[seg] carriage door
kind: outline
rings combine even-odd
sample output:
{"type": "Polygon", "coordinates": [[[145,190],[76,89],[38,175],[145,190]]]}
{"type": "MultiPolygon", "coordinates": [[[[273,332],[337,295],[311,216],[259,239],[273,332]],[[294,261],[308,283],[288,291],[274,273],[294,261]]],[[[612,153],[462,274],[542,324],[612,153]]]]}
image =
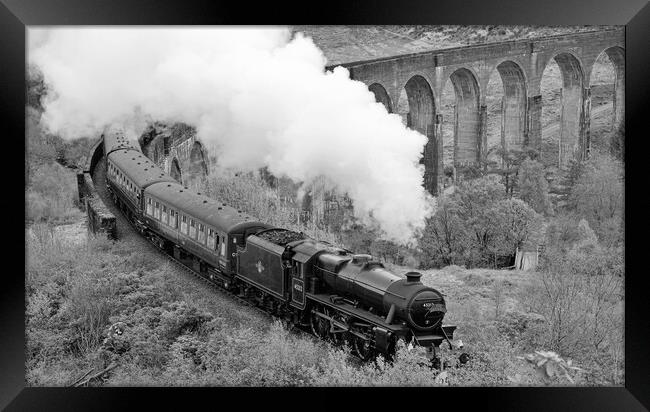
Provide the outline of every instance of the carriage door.
{"type": "Polygon", "coordinates": [[[294,265],[292,269],[292,278],[291,282],[292,298],[292,304],[300,308],[303,308],[305,303],[304,276],[304,264],[300,262],[294,261],[294,265]]]}

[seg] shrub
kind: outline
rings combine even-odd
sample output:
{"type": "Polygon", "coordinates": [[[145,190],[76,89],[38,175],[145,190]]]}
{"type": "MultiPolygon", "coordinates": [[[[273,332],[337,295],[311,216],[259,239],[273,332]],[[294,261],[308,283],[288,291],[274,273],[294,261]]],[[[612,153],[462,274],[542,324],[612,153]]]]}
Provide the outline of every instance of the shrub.
{"type": "Polygon", "coordinates": [[[549,187],[544,174],[543,164],[528,158],[521,163],[519,168],[518,181],[519,197],[531,206],[537,213],[546,214],[550,214],[552,210],[548,194],[549,187]]]}
{"type": "Polygon", "coordinates": [[[522,247],[525,242],[532,242],[537,243],[539,240],[539,233],[541,225],[542,217],[535,212],[527,203],[519,199],[506,199],[498,202],[495,206],[495,211],[493,215],[498,228],[497,233],[496,251],[502,254],[507,255],[514,254],[516,249],[522,247]]]}
{"type": "Polygon", "coordinates": [[[464,264],[469,266],[486,265],[499,266],[497,257],[507,257],[508,265],[517,248],[522,246],[526,241],[538,241],[540,229],[541,218],[530,206],[520,199],[506,199],[504,188],[495,175],[462,183],[451,196],[441,196],[436,214],[427,221],[427,225],[420,239],[419,244],[423,252],[420,260],[423,268],[456,264],[464,264]]]}
{"type": "Polygon", "coordinates": [[[595,351],[599,353],[622,338],[623,253],[621,249],[602,248],[576,249],[567,252],[554,247],[546,250],[542,260],[541,270],[538,276],[537,292],[527,302],[531,303],[531,307],[546,318],[548,327],[547,347],[560,353],[572,356],[595,351]]]}
{"type": "Polygon", "coordinates": [[[27,216],[30,221],[48,221],[60,223],[70,221],[79,217],[82,213],[76,208],[77,200],[77,189],[75,175],[58,164],[52,163],[42,165],[38,168],[30,175],[29,184],[26,195],[27,211],[27,216]]]}
{"type": "Polygon", "coordinates": [[[428,219],[419,244],[424,252],[421,258],[421,264],[424,268],[431,267],[438,267],[460,263],[464,263],[465,259],[465,253],[468,248],[468,235],[465,229],[464,223],[460,216],[459,212],[460,204],[449,196],[444,196],[438,197],[438,207],[434,216],[428,219]]]}
{"type": "Polygon", "coordinates": [[[623,206],[624,202],[623,169],[620,162],[605,154],[595,154],[584,165],[581,173],[572,189],[570,197],[571,205],[576,212],[585,217],[598,236],[600,240],[609,245],[622,242],[623,228],[623,206]]]}

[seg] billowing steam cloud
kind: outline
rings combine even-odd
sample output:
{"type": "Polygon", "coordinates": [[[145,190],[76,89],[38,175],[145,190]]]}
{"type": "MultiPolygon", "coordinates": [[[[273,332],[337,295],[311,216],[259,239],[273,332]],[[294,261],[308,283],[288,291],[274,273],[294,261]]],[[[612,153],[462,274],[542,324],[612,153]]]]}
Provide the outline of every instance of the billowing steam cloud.
{"type": "Polygon", "coordinates": [[[267,166],[274,175],[308,182],[322,175],[353,200],[356,214],[366,222],[378,223],[388,239],[407,243],[432,210],[432,199],[421,186],[423,169],[418,163],[426,137],[405,127],[398,115],[388,114],[363,83],[349,79],[349,72],[342,67],[325,73],[326,58],[310,39],[298,34],[293,39],[287,28],[192,28],[174,29],[126,28],[58,28],[29,30],[29,62],[39,66],[49,87],[42,123],[51,131],[67,138],[97,135],[106,125],[121,124],[135,139],[149,120],[180,121],[196,126],[199,137],[218,157],[219,165],[246,170],[267,166]]]}

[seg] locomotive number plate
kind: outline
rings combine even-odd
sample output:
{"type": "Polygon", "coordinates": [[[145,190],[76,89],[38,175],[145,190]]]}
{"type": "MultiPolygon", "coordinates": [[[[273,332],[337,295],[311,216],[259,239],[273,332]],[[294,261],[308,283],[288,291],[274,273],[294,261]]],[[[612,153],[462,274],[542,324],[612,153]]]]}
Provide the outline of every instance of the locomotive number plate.
{"type": "Polygon", "coordinates": [[[436,303],[432,302],[429,302],[422,304],[422,307],[426,309],[429,312],[446,312],[446,308],[444,304],[436,303]]]}

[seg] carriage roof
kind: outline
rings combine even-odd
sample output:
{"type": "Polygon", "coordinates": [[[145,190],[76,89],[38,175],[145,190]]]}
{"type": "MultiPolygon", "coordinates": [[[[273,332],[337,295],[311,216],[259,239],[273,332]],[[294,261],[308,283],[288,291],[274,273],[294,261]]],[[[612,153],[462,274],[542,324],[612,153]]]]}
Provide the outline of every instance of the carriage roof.
{"type": "Polygon", "coordinates": [[[271,226],[240,210],[234,208],[224,203],[209,197],[201,193],[185,187],[175,182],[164,182],[152,185],[148,187],[145,194],[150,195],[162,201],[189,216],[195,218],[208,225],[227,233],[244,230],[250,227],[259,227],[270,228],[271,226]]]}
{"type": "Polygon", "coordinates": [[[153,183],[164,182],[176,182],[172,177],[168,175],[158,166],[140,152],[132,149],[120,149],[109,154],[108,159],[112,162],[140,189],[144,189],[153,183]]]}

